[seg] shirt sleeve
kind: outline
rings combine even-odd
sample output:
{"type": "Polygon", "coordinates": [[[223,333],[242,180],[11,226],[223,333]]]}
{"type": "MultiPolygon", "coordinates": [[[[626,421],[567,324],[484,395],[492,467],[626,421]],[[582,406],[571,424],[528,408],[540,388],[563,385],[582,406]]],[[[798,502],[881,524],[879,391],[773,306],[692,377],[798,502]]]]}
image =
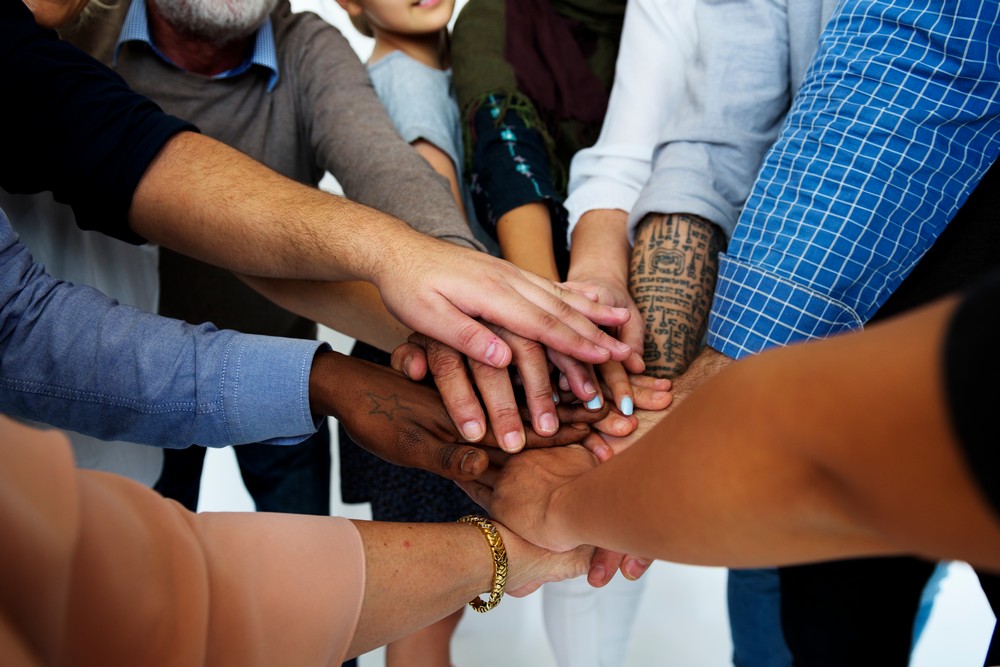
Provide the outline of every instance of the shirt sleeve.
{"type": "Polygon", "coordinates": [[[95,229],[135,244],[145,241],[130,230],[127,217],[133,194],[146,169],[168,139],[181,130],[195,130],[195,126],[163,113],[153,102],[131,91],[119,76],[73,46],[58,39],[55,32],[38,27],[26,7],[15,0],[1,0],[0,5],[0,67],[5,74],[5,101],[0,106],[0,123],[6,130],[3,155],[0,159],[0,186],[13,193],[33,193],[51,190],[58,201],[72,205],[80,228],[95,229]]]}
{"type": "Polygon", "coordinates": [[[315,147],[318,165],[331,173],[342,186],[347,197],[403,220],[419,232],[472,248],[482,249],[456,205],[447,180],[441,176],[400,136],[375,92],[366,69],[347,41],[336,29],[317,16],[302,12],[296,20],[309,22],[300,29],[296,44],[289,44],[289,65],[294,72],[283,71],[282,76],[295,76],[302,90],[305,130],[311,146],[315,147]]]}
{"type": "Polygon", "coordinates": [[[461,147],[458,138],[459,122],[457,104],[451,94],[449,75],[443,71],[436,71],[414,61],[400,52],[394,52],[368,68],[376,92],[390,118],[405,142],[410,144],[422,138],[447,154],[453,163],[456,175],[462,175],[462,157],[456,151],[461,147]]]}
{"type": "Polygon", "coordinates": [[[569,219],[569,237],[580,218],[589,211],[597,209],[615,209],[631,211],[651,174],[653,152],[664,122],[674,117],[685,92],[685,71],[693,57],[695,26],[693,0],[665,3],[648,0],[634,0],[626,9],[620,49],[609,104],[598,141],[592,146],[578,151],[571,161],[566,207],[569,219]]]}
{"type": "Polygon", "coordinates": [[[767,156],[725,255],[721,256],[719,279],[709,327],[709,345],[736,359],[765,348],[857,328],[869,319],[915,266],[984,175],[1000,150],[1000,70],[996,7],[969,0],[931,8],[918,1],[847,0],[841,4],[821,36],[819,48],[776,143],[767,156]]]}
{"type": "Polygon", "coordinates": [[[0,211],[0,378],[0,412],[57,426],[107,440],[120,440],[167,447],[218,446],[255,442],[293,445],[314,432],[319,425],[309,407],[309,377],[314,354],[323,344],[319,342],[254,336],[219,330],[209,324],[196,326],[146,313],[115,301],[89,287],[71,285],[48,276],[17,238],[4,214],[0,211]]]}
{"type": "Polygon", "coordinates": [[[630,237],[638,223],[649,213],[686,213],[700,216],[718,225],[729,237],[765,154],[774,141],[790,102],[788,28],[785,3],[761,0],[734,3],[721,0],[698,1],[695,13],[697,40],[695,57],[687,72],[687,94],[677,111],[664,119],[653,158],[653,172],[628,217],[630,237]]]}

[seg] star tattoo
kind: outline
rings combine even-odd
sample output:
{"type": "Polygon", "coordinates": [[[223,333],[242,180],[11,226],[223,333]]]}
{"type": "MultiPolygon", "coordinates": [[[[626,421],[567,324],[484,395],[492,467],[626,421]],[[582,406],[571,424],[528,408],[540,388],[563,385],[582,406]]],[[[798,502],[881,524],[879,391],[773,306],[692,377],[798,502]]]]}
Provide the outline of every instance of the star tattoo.
{"type": "Polygon", "coordinates": [[[397,394],[392,394],[386,397],[382,397],[370,392],[366,395],[373,406],[368,414],[374,415],[379,414],[385,415],[389,421],[393,420],[396,413],[400,411],[412,411],[412,409],[401,404],[397,394]]]}

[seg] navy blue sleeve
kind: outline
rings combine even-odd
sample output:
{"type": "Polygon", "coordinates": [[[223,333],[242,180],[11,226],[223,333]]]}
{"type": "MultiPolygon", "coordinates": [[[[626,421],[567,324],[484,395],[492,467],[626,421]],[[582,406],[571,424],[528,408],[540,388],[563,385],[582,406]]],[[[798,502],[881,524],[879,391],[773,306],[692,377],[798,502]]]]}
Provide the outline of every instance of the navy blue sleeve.
{"type": "Polygon", "coordinates": [[[39,27],[21,0],[0,0],[0,71],[4,80],[4,95],[0,105],[0,126],[5,134],[0,162],[0,187],[15,193],[53,192],[56,199],[73,207],[80,228],[96,230],[135,244],[145,240],[131,231],[127,217],[133,194],[146,169],[169,138],[183,130],[197,130],[193,125],[164,113],[154,103],[130,90],[123,78],[67,42],[60,41],[54,31],[39,27]]]}

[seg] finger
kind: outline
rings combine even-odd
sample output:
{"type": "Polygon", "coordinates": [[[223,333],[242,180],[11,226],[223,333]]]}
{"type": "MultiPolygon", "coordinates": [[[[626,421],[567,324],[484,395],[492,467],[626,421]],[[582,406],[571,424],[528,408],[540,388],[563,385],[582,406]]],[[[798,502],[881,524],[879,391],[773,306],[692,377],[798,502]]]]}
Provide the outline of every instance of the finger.
{"type": "Polygon", "coordinates": [[[598,411],[593,411],[589,409],[583,404],[576,402],[562,401],[556,409],[559,420],[563,423],[593,424],[603,419],[610,413],[610,407],[606,402],[598,411]]]}
{"type": "Polygon", "coordinates": [[[537,434],[546,436],[555,434],[559,427],[559,420],[556,414],[548,359],[544,347],[540,344],[506,332],[504,338],[513,350],[514,360],[520,380],[532,426],[537,434]]]}
{"type": "Polygon", "coordinates": [[[653,560],[631,556],[625,556],[620,567],[621,572],[627,579],[636,580],[643,576],[652,564],[653,560]]]}
{"type": "Polygon", "coordinates": [[[543,289],[535,291],[526,290],[521,299],[492,299],[484,304],[482,317],[528,339],[540,341],[549,347],[588,363],[602,363],[610,358],[627,359],[633,351],[630,347],[601,330],[597,325],[617,326],[628,320],[629,316],[627,309],[597,304],[581,295],[560,288],[540,277],[536,277],[543,289]]]}
{"type": "Polygon", "coordinates": [[[634,416],[627,417],[615,412],[611,412],[603,419],[593,424],[591,428],[600,433],[617,437],[623,437],[633,432],[638,426],[638,419],[634,416]]]}
{"type": "Polygon", "coordinates": [[[468,495],[471,500],[482,507],[489,512],[491,511],[492,495],[492,489],[477,481],[470,480],[455,481],[459,487],[468,495]]]}
{"type": "Polygon", "coordinates": [[[509,452],[517,452],[524,448],[526,440],[524,425],[520,415],[509,373],[505,370],[493,368],[470,359],[470,368],[489,417],[489,421],[496,441],[503,450],[509,452]]]}
{"type": "Polygon", "coordinates": [[[422,381],[426,376],[428,368],[425,350],[418,344],[411,342],[407,342],[396,347],[392,352],[390,362],[393,369],[406,375],[411,381],[422,381]]]}
{"type": "Polygon", "coordinates": [[[610,361],[600,365],[598,369],[603,383],[607,388],[611,396],[612,403],[623,415],[628,416],[634,412],[634,406],[631,382],[629,376],[622,363],[615,361],[610,361]]]}
{"type": "Polygon", "coordinates": [[[474,388],[463,356],[459,351],[437,341],[427,340],[428,366],[446,409],[455,426],[467,442],[479,442],[486,433],[486,418],[474,388]]]}
{"type": "Polygon", "coordinates": [[[645,371],[645,364],[641,354],[644,349],[644,323],[638,308],[634,309],[628,322],[618,328],[616,334],[619,339],[633,350],[633,354],[627,359],[622,362],[629,373],[640,374],[645,371]]]}
{"type": "Polygon", "coordinates": [[[605,549],[601,548],[596,548],[592,557],[587,578],[588,582],[592,587],[599,588],[609,583],[622,564],[623,554],[605,549]]]}
{"type": "Polygon", "coordinates": [[[529,430],[526,436],[526,440],[525,449],[529,449],[560,446],[581,443],[590,435],[591,431],[590,427],[584,424],[572,423],[565,423],[560,425],[556,433],[550,436],[542,436],[529,430]]]}
{"type": "Polygon", "coordinates": [[[674,398],[671,392],[672,384],[670,380],[643,375],[631,375],[630,379],[634,400],[635,407],[644,410],[660,410],[669,406],[674,398]]]}
{"type": "Polygon", "coordinates": [[[613,457],[613,450],[598,433],[591,433],[581,444],[597,458],[599,462],[603,463],[613,457]]]}
{"type": "MultiPolygon", "coordinates": [[[[573,358],[554,350],[548,350],[549,358],[566,379],[566,385],[575,396],[586,404],[589,409],[598,410],[604,405],[603,397],[598,389],[598,383],[592,366],[588,364],[582,364],[573,358]]],[[[560,386],[562,387],[562,378],[560,378],[560,386]]]]}

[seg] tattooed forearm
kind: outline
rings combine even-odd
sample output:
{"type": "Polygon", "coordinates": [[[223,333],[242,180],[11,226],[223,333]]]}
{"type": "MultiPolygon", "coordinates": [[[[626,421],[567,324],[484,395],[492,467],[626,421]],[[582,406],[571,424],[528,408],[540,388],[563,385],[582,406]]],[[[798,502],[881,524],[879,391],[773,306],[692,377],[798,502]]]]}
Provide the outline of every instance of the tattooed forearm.
{"type": "Polygon", "coordinates": [[[630,291],[644,318],[645,324],[644,360],[649,374],[672,378],[681,374],[697,353],[705,335],[718,269],[718,254],[723,249],[724,235],[718,227],[704,218],[686,214],[650,214],[643,219],[637,228],[630,270],[630,291]]]}

